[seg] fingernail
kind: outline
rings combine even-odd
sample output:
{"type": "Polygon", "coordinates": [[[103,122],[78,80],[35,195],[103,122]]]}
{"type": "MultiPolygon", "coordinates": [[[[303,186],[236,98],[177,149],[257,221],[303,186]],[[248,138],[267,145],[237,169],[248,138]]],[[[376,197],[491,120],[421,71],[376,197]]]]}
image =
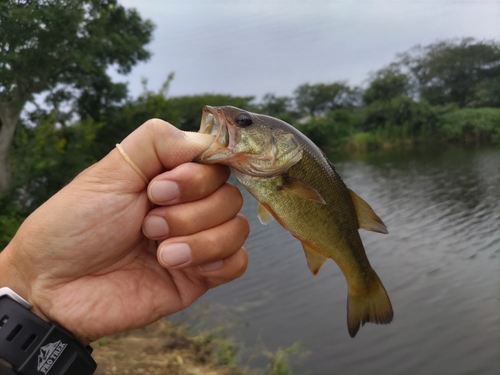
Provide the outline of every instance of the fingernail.
{"type": "Polygon", "coordinates": [[[156,181],[151,185],[150,192],[151,197],[155,202],[160,204],[167,203],[177,198],[180,194],[178,184],[174,182],[170,181],[156,181]]]}
{"type": "Polygon", "coordinates": [[[168,225],[165,219],[161,217],[157,216],[150,216],[145,219],[143,225],[143,230],[145,235],[150,238],[159,238],[168,236],[169,229],[168,225]]]}
{"type": "Polygon", "coordinates": [[[205,272],[209,272],[214,271],[222,267],[223,263],[223,260],[218,260],[220,261],[216,261],[200,266],[200,269],[205,272]]]}
{"type": "Polygon", "coordinates": [[[183,243],[176,243],[174,244],[170,244],[163,246],[160,250],[160,257],[163,263],[168,266],[173,267],[189,262],[191,259],[191,249],[187,244],[183,243]]]}

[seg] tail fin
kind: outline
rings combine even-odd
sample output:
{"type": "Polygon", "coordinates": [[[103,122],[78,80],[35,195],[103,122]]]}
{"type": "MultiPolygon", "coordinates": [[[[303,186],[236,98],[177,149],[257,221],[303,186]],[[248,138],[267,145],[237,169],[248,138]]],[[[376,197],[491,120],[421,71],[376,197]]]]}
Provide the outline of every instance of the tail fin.
{"type": "Polygon", "coordinates": [[[372,269],[373,275],[369,278],[373,281],[361,292],[354,293],[349,290],[347,305],[347,318],[348,330],[351,337],[355,336],[361,326],[368,322],[379,324],[389,324],[393,318],[393,313],[392,306],[386,291],[382,283],[376,273],[372,269]]]}

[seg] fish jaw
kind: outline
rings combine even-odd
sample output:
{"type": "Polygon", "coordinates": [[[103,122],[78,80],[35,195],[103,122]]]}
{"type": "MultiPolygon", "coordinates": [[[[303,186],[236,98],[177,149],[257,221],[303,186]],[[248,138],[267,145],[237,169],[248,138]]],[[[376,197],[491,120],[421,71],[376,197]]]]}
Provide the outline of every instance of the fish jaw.
{"type": "MultiPolygon", "coordinates": [[[[199,133],[202,133],[212,135],[214,138],[213,142],[203,153],[196,157],[194,161],[206,164],[213,164],[217,163],[224,164],[235,154],[233,153],[234,143],[230,147],[229,142],[230,137],[228,128],[225,124],[225,120],[222,114],[214,108],[210,106],[205,106],[203,110],[199,133]]],[[[234,139],[234,134],[232,134],[234,139]]]]}
{"type": "Polygon", "coordinates": [[[284,173],[301,159],[303,150],[291,134],[286,134],[272,129],[264,124],[259,129],[263,135],[260,144],[252,143],[253,137],[244,129],[238,128],[233,120],[234,116],[243,111],[234,107],[216,107],[204,106],[199,133],[214,135],[214,140],[210,147],[193,161],[208,164],[218,163],[227,165],[240,172],[255,177],[267,177],[284,173]]]}

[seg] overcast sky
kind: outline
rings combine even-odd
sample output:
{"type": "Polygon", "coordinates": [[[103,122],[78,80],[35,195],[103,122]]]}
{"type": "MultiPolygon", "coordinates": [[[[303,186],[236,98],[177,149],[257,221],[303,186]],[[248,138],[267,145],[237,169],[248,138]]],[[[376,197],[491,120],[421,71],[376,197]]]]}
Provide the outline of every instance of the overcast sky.
{"type": "Polygon", "coordinates": [[[259,100],[265,93],[291,95],[296,87],[304,83],[327,83],[341,80],[353,85],[365,84],[370,72],[377,70],[394,60],[397,53],[403,52],[418,44],[425,45],[444,39],[467,37],[500,40],[500,0],[459,1],[445,0],[376,0],[368,1],[346,0],[218,0],[118,0],[123,6],[136,8],[143,18],[151,19],[156,26],[153,42],[148,46],[153,55],[148,62],[139,64],[127,77],[115,76],[116,80],[128,81],[131,95],[135,97],[142,92],[141,77],[147,78],[149,90],[158,90],[170,71],[176,73],[169,92],[170,96],[210,93],[256,96],[259,100]]]}

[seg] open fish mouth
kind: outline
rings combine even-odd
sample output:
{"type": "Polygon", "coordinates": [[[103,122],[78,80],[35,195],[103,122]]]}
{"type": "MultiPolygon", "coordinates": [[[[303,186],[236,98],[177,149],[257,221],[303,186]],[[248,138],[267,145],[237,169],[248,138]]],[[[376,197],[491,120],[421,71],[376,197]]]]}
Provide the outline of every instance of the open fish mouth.
{"type": "Polygon", "coordinates": [[[208,106],[204,106],[199,133],[209,134],[215,136],[215,141],[222,147],[227,147],[229,142],[228,129],[225,123],[225,119],[223,114],[218,112],[215,108],[208,106]]]}
{"type": "Polygon", "coordinates": [[[268,138],[266,142],[261,139],[259,147],[255,151],[255,142],[252,149],[246,145],[240,143],[245,128],[238,128],[233,119],[243,112],[239,109],[234,107],[217,107],[205,106],[203,110],[199,133],[212,135],[214,139],[211,145],[193,161],[208,164],[218,163],[227,165],[240,172],[255,177],[267,177],[285,172],[302,158],[302,148],[297,143],[292,134],[284,134],[280,135],[281,142],[293,147],[278,147],[277,141],[272,134],[269,127],[261,127],[260,135],[266,134],[268,138]]]}
{"type": "Polygon", "coordinates": [[[223,112],[210,106],[205,106],[203,110],[199,133],[209,134],[214,136],[214,140],[210,147],[197,157],[193,161],[209,164],[214,163],[220,163],[225,160],[232,154],[229,149],[230,141],[229,131],[223,112]]]}

